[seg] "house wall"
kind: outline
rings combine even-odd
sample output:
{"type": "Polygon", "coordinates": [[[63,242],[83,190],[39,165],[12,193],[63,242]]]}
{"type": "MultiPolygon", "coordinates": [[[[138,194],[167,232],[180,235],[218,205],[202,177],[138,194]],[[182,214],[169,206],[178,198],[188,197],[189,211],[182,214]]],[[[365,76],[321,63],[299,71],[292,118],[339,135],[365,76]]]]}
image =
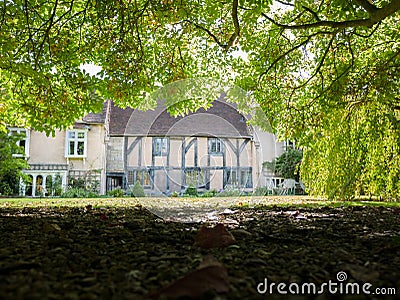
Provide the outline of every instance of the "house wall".
{"type": "Polygon", "coordinates": [[[68,158],[65,156],[66,142],[66,131],[56,131],[55,136],[48,136],[44,133],[35,131],[31,131],[30,138],[30,156],[28,160],[28,164],[70,164],[71,167],[75,169],[102,169],[104,162],[104,127],[97,125],[92,125],[90,130],[87,131],[87,148],[86,157],[82,158],[68,158]]]}
{"type": "Polygon", "coordinates": [[[29,164],[66,164],[65,153],[65,132],[56,131],[54,138],[51,136],[47,137],[45,133],[35,131],[31,131],[30,136],[29,153],[30,155],[28,161],[29,164]]]}
{"type": "MultiPolygon", "coordinates": [[[[50,176],[54,176],[58,175],[62,176],[63,189],[65,189],[68,183],[68,176],[86,176],[90,170],[94,180],[99,181],[99,192],[105,193],[105,145],[104,141],[105,135],[105,130],[102,124],[97,125],[93,124],[87,132],[86,143],[86,157],[72,158],[66,157],[67,137],[67,131],[56,131],[54,136],[48,136],[44,133],[30,130],[29,154],[28,162],[31,167],[24,172],[32,176],[33,182],[32,195],[37,197],[37,193],[45,188],[45,180],[36,180],[50,176]]],[[[49,190],[45,192],[49,195],[49,190]]]]}
{"type": "Polygon", "coordinates": [[[271,184],[275,186],[279,185],[284,179],[276,176],[274,171],[262,166],[262,163],[267,161],[270,162],[276,158],[282,155],[287,149],[287,143],[284,141],[279,141],[277,137],[273,133],[264,132],[256,127],[255,130],[255,138],[257,141],[258,147],[254,153],[253,157],[258,157],[259,162],[257,174],[256,172],[255,174],[253,169],[254,177],[257,181],[254,187],[261,186],[271,186],[271,184]]]}
{"type": "MultiPolygon", "coordinates": [[[[242,138],[221,138],[223,145],[223,153],[213,154],[209,154],[209,141],[208,137],[187,137],[177,136],[169,137],[169,146],[167,155],[158,156],[153,154],[153,137],[131,137],[127,138],[126,149],[126,178],[128,178],[128,171],[149,170],[152,181],[151,186],[147,187],[147,194],[157,193],[182,192],[187,186],[185,171],[200,170],[202,176],[207,179],[202,188],[219,190],[224,188],[226,183],[226,171],[232,169],[239,174],[243,170],[251,170],[255,174],[259,175],[258,166],[259,162],[253,157],[254,153],[254,143],[250,139],[242,138]]],[[[111,151],[108,151],[108,161],[115,159],[110,155],[117,156],[117,152],[122,153],[121,147],[122,145],[121,139],[115,138],[110,138],[110,143],[117,143],[114,145],[109,145],[108,149],[119,149],[113,155],[111,151]]],[[[123,163],[119,159],[119,166],[122,167],[123,163]]],[[[108,165],[108,171],[110,171],[111,162],[108,165]]],[[[127,185],[134,184],[128,180],[127,185]]],[[[117,167],[112,170],[117,172],[117,167]]]]}
{"type": "Polygon", "coordinates": [[[69,160],[70,168],[73,169],[83,170],[98,169],[104,169],[104,165],[105,161],[104,156],[104,146],[105,148],[104,139],[105,134],[104,127],[99,125],[90,125],[91,130],[87,132],[87,154],[86,158],[70,158],[66,160],[69,160]]]}
{"type": "Polygon", "coordinates": [[[260,146],[259,150],[259,154],[261,162],[261,163],[265,161],[271,161],[282,154],[284,150],[283,147],[283,143],[278,142],[278,141],[275,135],[271,133],[262,131],[259,127],[255,127],[255,137],[260,146]]]}
{"type": "Polygon", "coordinates": [[[142,166],[151,166],[152,162],[152,137],[144,137],[142,140],[143,149],[141,163],[142,166]]]}
{"type": "MultiPolygon", "coordinates": [[[[170,153],[171,153],[169,161],[170,165],[174,167],[181,168],[182,164],[182,138],[180,137],[171,137],[170,140],[170,146],[171,150],[170,153]]],[[[189,150],[190,151],[192,158],[187,160],[193,164],[194,165],[194,148],[189,150]]]]}
{"type": "Polygon", "coordinates": [[[110,137],[108,142],[107,145],[107,155],[106,168],[107,172],[124,172],[124,138],[122,137],[110,137]]]}

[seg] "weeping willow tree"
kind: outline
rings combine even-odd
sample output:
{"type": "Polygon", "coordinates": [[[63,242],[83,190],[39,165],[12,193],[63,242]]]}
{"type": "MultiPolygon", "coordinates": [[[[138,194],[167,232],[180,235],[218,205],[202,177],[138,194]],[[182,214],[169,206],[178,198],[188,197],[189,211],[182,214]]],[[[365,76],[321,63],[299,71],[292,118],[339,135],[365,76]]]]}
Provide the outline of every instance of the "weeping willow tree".
{"type": "Polygon", "coordinates": [[[371,103],[363,105],[351,113],[342,109],[334,109],[329,115],[314,142],[305,148],[302,171],[302,178],[311,189],[313,194],[344,198],[361,195],[380,195],[387,198],[400,198],[400,155],[399,121],[388,113],[389,108],[377,103],[371,103]]]}

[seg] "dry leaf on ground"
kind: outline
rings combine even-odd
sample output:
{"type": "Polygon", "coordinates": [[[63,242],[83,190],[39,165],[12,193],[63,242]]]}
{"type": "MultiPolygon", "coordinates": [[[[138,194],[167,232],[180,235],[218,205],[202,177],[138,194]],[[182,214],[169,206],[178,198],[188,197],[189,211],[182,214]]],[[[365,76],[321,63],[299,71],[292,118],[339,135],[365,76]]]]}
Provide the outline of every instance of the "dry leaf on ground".
{"type": "Polygon", "coordinates": [[[212,248],[223,247],[236,243],[236,241],[232,235],[225,227],[223,224],[217,224],[216,226],[211,228],[204,226],[201,227],[195,237],[194,246],[206,249],[212,248]]]}
{"type": "Polygon", "coordinates": [[[205,292],[213,290],[219,293],[227,293],[229,290],[229,282],[226,268],[213,257],[212,255],[205,257],[197,269],[178,279],[159,291],[149,295],[154,299],[158,299],[159,297],[170,298],[186,297],[195,298],[200,298],[205,292]]]}

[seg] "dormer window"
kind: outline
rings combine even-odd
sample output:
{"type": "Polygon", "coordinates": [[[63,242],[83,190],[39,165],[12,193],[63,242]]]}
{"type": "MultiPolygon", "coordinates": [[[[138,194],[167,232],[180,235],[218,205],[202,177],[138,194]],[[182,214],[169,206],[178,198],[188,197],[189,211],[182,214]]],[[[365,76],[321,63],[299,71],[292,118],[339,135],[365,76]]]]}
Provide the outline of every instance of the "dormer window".
{"type": "Polygon", "coordinates": [[[86,157],[87,149],[87,131],[85,130],[67,130],[66,135],[66,150],[65,157],[76,158],[86,157]]]}

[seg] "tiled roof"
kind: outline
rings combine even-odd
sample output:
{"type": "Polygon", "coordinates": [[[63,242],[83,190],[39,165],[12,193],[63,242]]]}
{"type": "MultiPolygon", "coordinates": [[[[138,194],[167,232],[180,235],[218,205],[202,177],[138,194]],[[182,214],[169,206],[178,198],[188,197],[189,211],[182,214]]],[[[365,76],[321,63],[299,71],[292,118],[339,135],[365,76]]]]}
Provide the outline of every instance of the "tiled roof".
{"type": "MultiPolygon", "coordinates": [[[[161,104],[157,106],[154,110],[141,111],[130,108],[121,108],[116,106],[110,100],[110,113],[109,134],[116,136],[122,135],[137,136],[207,136],[230,137],[249,137],[252,135],[242,115],[237,110],[235,106],[222,99],[218,99],[212,103],[212,107],[207,110],[201,109],[184,117],[173,117],[167,111],[165,105],[161,104]]],[[[90,124],[101,123],[105,122],[107,111],[107,102],[105,102],[102,112],[97,114],[91,113],[84,117],[83,121],[90,124]]]]}
{"type": "Polygon", "coordinates": [[[109,132],[112,135],[124,135],[126,126],[131,116],[134,111],[132,108],[125,108],[125,109],[115,106],[113,102],[111,101],[110,117],[109,132]]]}
{"type": "Polygon", "coordinates": [[[85,116],[82,120],[84,123],[93,124],[104,124],[105,122],[106,115],[107,111],[107,102],[104,102],[102,111],[99,113],[90,113],[85,116]]]}
{"type": "Polygon", "coordinates": [[[174,118],[165,110],[162,111],[152,123],[149,131],[149,135],[172,136],[208,136],[231,137],[242,137],[251,135],[245,122],[242,115],[233,107],[224,101],[216,100],[212,103],[212,107],[207,110],[201,109],[184,117],[180,117],[174,118]]]}
{"type": "MultiPolygon", "coordinates": [[[[236,108],[223,100],[215,100],[212,107],[207,110],[201,109],[184,117],[173,117],[167,111],[165,106],[161,104],[154,110],[143,111],[133,110],[124,130],[124,135],[129,135],[172,136],[209,136],[232,137],[248,137],[252,136],[242,115],[238,112],[236,108]]],[[[122,132],[124,123],[120,122],[120,127],[118,132],[122,132]]],[[[111,120],[121,117],[111,114],[111,120]]],[[[126,114],[122,117],[126,120],[126,114]]]]}

